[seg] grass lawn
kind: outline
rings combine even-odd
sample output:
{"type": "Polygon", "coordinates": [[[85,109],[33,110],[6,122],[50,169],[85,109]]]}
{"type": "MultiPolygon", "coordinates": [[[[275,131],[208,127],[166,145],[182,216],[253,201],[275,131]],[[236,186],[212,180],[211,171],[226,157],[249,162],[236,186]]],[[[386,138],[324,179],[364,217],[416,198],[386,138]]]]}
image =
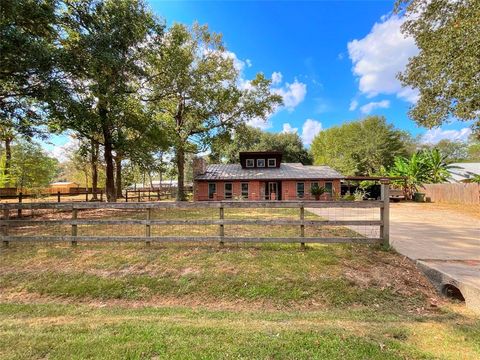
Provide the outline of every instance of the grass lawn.
{"type": "Polygon", "coordinates": [[[44,245],[14,244],[0,252],[0,359],[74,359],[87,358],[106,359],[215,358],[376,359],[434,358],[457,359],[476,359],[480,357],[480,319],[464,309],[462,305],[439,299],[429,284],[411,262],[392,252],[383,251],[377,247],[357,245],[314,245],[301,252],[296,245],[230,245],[220,248],[215,244],[153,244],[149,249],[140,244],[80,244],[76,249],[65,245],[44,245]]]}
{"type": "MultiPolygon", "coordinates": [[[[76,249],[64,244],[14,244],[0,250],[0,359],[171,359],[211,359],[216,358],[255,359],[478,359],[480,355],[480,319],[465,309],[463,305],[439,298],[429,283],[408,259],[376,246],[358,245],[312,245],[302,252],[297,244],[228,244],[221,249],[217,244],[153,244],[148,248],[142,243],[108,244],[79,244],[76,249]]],[[[298,236],[298,227],[263,227],[225,226],[225,233],[237,236],[298,236]]],[[[255,210],[225,209],[225,218],[298,219],[298,211],[293,209],[255,210]]],[[[152,218],[177,218],[212,219],[218,217],[218,209],[196,210],[157,210],[152,218]]],[[[154,226],[151,233],[165,235],[217,232],[218,227],[192,226],[154,226]]],[[[110,234],[133,235],[144,233],[143,227],[79,227],[79,234],[110,234]]],[[[144,213],[111,210],[80,212],[79,218],[123,218],[144,219],[144,213]]],[[[30,226],[10,230],[19,234],[68,234],[71,228],[30,226]]],[[[319,236],[353,236],[352,230],[340,227],[307,230],[319,236]]],[[[38,218],[70,218],[70,213],[42,214],[38,218]]],[[[306,212],[307,220],[317,217],[306,212]]]]}

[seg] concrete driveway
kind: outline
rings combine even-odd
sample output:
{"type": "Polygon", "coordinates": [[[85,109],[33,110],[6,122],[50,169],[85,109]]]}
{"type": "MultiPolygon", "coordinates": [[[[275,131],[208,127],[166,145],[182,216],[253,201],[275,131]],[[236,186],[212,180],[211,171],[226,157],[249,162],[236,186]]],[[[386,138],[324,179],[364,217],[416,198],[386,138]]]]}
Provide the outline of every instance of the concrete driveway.
{"type": "Polygon", "coordinates": [[[390,243],[398,252],[405,255],[414,260],[423,259],[434,260],[480,260],[480,220],[451,210],[440,210],[432,207],[428,204],[414,203],[392,203],[390,217],[391,221],[390,228],[390,243]]]}
{"type": "MultiPolygon", "coordinates": [[[[478,217],[466,215],[453,210],[439,208],[427,203],[391,203],[390,220],[390,244],[397,251],[415,261],[437,287],[439,291],[443,291],[446,284],[454,285],[462,292],[468,306],[475,310],[480,312],[480,208],[478,217]]],[[[372,220],[379,219],[378,211],[374,213],[368,213],[363,209],[350,209],[346,210],[336,209],[308,209],[313,213],[331,220],[372,220]]],[[[372,237],[378,237],[378,227],[363,227],[350,227],[365,236],[372,237]]]]}

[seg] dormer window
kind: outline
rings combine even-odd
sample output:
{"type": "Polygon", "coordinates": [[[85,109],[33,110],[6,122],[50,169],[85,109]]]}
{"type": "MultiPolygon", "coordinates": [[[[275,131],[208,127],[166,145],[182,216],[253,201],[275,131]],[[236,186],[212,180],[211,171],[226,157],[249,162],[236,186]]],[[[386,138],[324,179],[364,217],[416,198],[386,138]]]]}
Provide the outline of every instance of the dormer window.
{"type": "Polygon", "coordinates": [[[254,159],[246,159],[246,167],[249,168],[253,168],[255,165],[254,159]]]}
{"type": "Polygon", "coordinates": [[[274,159],[268,159],[268,167],[276,167],[276,159],[272,158],[274,159]]]}
{"type": "Polygon", "coordinates": [[[257,159],[257,167],[260,168],[264,168],[265,166],[265,159],[257,159]]]}

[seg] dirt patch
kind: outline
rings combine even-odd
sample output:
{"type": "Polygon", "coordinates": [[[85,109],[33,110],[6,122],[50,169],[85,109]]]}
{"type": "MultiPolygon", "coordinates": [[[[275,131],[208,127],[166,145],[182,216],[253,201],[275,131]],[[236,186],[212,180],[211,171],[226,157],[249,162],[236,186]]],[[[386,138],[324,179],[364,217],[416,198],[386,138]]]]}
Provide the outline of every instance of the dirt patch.
{"type": "Polygon", "coordinates": [[[366,259],[362,261],[343,261],[344,269],[343,274],[348,279],[352,281],[357,285],[364,288],[372,287],[389,288],[394,292],[406,297],[415,296],[420,294],[431,300],[431,302],[436,304],[440,302],[437,292],[433,286],[418,269],[413,261],[404,256],[401,256],[393,252],[370,252],[366,253],[365,249],[357,248],[358,258],[366,259]]]}

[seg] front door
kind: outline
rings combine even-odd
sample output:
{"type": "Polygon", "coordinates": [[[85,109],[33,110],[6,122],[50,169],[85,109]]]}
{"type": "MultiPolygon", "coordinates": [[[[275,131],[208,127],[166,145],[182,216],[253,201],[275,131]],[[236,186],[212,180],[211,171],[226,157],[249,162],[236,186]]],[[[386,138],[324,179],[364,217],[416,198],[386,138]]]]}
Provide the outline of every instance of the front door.
{"type": "Polygon", "coordinates": [[[274,199],[277,200],[279,199],[278,186],[277,182],[268,182],[268,194],[267,194],[269,199],[272,200],[274,199]],[[275,194],[275,198],[273,198],[272,194],[275,194]]]}

